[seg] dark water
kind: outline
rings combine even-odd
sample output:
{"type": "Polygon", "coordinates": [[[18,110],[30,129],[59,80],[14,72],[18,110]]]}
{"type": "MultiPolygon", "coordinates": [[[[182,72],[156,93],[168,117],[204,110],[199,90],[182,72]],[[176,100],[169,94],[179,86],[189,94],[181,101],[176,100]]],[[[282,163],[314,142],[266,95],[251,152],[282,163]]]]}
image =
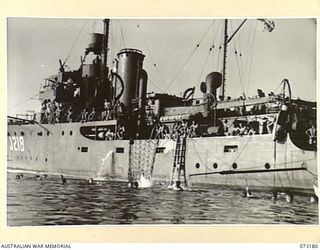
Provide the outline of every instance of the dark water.
{"type": "Polygon", "coordinates": [[[287,202],[284,198],[280,198],[276,201],[271,201],[271,193],[255,193],[255,198],[243,198],[240,191],[202,186],[192,187],[193,191],[185,191],[181,192],[170,190],[160,186],[144,189],[134,190],[128,188],[126,183],[116,182],[89,185],[85,180],[69,180],[63,185],[58,178],[49,178],[40,180],[25,176],[21,179],[15,179],[15,174],[8,174],[7,219],[8,226],[41,225],[68,225],[147,224],[318,224],[318,203],[310,203],[310,197],[295,196],[292,204],[287,202]]]}

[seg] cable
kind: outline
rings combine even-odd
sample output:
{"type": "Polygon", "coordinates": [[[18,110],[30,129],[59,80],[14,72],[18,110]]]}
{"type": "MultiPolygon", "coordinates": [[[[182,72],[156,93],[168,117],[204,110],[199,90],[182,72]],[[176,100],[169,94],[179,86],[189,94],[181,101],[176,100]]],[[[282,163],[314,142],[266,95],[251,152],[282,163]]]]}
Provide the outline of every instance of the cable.
{"type": "Polygon", "coordinates": [[[137,21],[136,24],[136,26],[141,33],[141,36],[144,43],[146,47],[147,51],[149,54],[153,65],[156,69],[156,70],[164,84],[166,85],[168,84],[166,80],[164,78],[162,74],[157,66],[156,62],[155,62],[154,58],[151,53],[151,50],[150,50],[143,33],[141,29],[140,30],[140,26],[137,21]]]}
{"type": "Polygon", "coordinates": [[[39,96],[39,94],[37,94],[20,102],[9,107],[7,108],[9,109],[13,108],[22,104],[26,102],[27,101],[31,100],[35,97],[39,96]]]}
{"type": "Polygon", "coordinates": [[[207,65],[208,61],[211,51],[209,48],[209,53],[208,53],[204,63],[201,71],[197,82],[199,83],[200,82],[204,71],[207,65]]]}
{"type": "Polygon", "coordinates": [[[80,36],[80,35],[82,32],[85,26],[88,21],[89,20],[85,20],[85,21],[80,30],[70,49],[65,60],[64,59],[63,65],[64,65],[70,56],[71,53],[74,47],[80,36]]]}
{"type": "MultiPolygon", "coordinates": [[[[221,28],[220,31],[221,31],[220,40],[219,51],[217,65],[217,69],[218,71],[222,71],[223,70],[219,70],[220,62],[220,58],[221,50],[224,45],[222,45],[223,41],[224,41],[223,36],[224,35],[223,28],[221,28]]],[[[221,63],[222,65],[222,60],[221,63]]]]}
{"type": "Polygon", "coordinates": [[[172,84],[184,68],[187,64],[195,52],[200,46],[203,40],[213,25],[214,24],[214,20],[212,23],[203,35],[199,42],[197,43],[195,47],[191,52],[189,56],[188,56],[186,60],[182,65],[178,71],[174,76],[172,80],[171,80],[167,86],[164,91],[164,93],[167,92],[172,84]]]}
{"type": "Polygon", "coordinates": [[[253,43],[251,57],[249,69],[248,79],[248,83],[247,88],[249,87],[251,80],[251,76],[253,61],[253,57],[255,45],[255,40],[257,27],[258,23],[256,23],[255,29],[253,37],[253,43]]]}
{"type": "Polygon", "coordinates": [[[126,45],[124,35],[123,29],[121,23],[120,19],[119,22],[121,34],[121,36],[124,47],[125,49],[126,45]]]}
{"type": "MultiPolygon", "coordinates": [[[[243,88],[241,72],[238,58],[238,55],[234,39],[232,41],[234,48],[236,56],[236,59],[238,71],[240,84],[241,92],[244,93],[244,88],[243,88]]],[[[233,34],[233,30],[232,23],[230,20],[230,27],[233,34]]]]}

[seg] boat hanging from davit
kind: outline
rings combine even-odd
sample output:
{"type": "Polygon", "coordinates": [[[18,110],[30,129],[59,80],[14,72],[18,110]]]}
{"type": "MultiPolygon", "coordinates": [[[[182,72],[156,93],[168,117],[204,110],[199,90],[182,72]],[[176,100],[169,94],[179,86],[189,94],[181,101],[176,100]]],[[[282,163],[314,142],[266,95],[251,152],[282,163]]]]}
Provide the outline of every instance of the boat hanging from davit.
{"type": "MultiPolygon", "coordinates": [[[[198,85],[202,95],[198,98],[194,98],[196,87],[187,88],[180,96],[164,93],[148,93],[148,74],[143,66],[145,56],[141,50],[134,48],[123,48],[117,54],[112,66],[108,66],[109,38],[110,19],[104,19],[103,33],[92,33],[90,42],[81,58],[80,66],[73,71],[60,60],[59,73],[46,78],[40,89],[41,111],[29,119],[18,117],[8,116],[8,171],[13,171],[19,175],[23,173],[34,173],[40,176],[63,176],[63,178],[83,178],[92,181],[126,181],[133,187],[165,184],[174,189],[181,190],[198,183],[218,185],[235,188],[281,192],[314,196],[317,192],[317,148],[316,125],[316,103],[292,97],[290,79],[279,79],[280,91],[266,93],[259,88],[256,96],[248,97],[244,94],[236,98],[232,98],[226,95],[228,47],[232,44],[248,21],[244,20],[230,33],[230,21],[223,20],[220,46],[211,45],[209,51],[218,50],[221,57],[221,69],[207,72],[205,77],[198,85]]],[[[277,23],[266,19],[257,19],[264,25],[266,32],[272,32],[277,23]]],[[[243,55],[235,49],[235,56],[239,58],[243,55]]]]}

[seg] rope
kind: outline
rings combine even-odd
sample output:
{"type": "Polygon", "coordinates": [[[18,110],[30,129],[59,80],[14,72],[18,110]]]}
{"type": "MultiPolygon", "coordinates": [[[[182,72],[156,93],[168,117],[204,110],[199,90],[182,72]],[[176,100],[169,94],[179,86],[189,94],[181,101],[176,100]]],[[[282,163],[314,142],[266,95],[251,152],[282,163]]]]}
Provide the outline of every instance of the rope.
{"type": "Polygon", "coordinates": [[[212,23],[203,35],[199,42],[197,43],[195,47],[191,52],[189,56],[188,56],[186,60],[182,65],[178,71],[174,76],[173,78],[169,83],[165,89],[163,93],[167,92],[172,84],[176,79],[181,72],[187,64],[195,52],[200,46],[203,40],[213,25],[214,24],[214,20],[212,23]]]}
{"type": "Polygon", "coordinates": [[[253,61],[253,57],[255,45],[255,40],[257,27],[258,23],[256,23],[255,30],[253,36],[253,41],[252,50],[250,58],[249,62],[250,60],[249,68],[248,77],[247,90],[250,85],[251,77],[251,76],[253,61]]]}
{"type": "MultiPolygon", "coordinates": [[[[236,56],[236,59],[238,71],[240,84],[241,92],[244,93],[244,88],[243,86],[241,72],[242,74],[240,67],[239,61],[238,59],[238,55],[234,39],[232,41],[234,48],[236,56]]],[[[230,22],[230,26],[232,33],[233,31],[232,22],[230,22]]]]}
{"type": "Polygon", "coordinates": [[[148,78],[148,82],[149,80],[153,87],[155,87],[160,93],[161,91],[161,90],[154,81],[150,78],[148,78]]]}
{"type": "Polygon", "coordinates": [[[242,149],[237,155],[233,161],[234,162],[238,159],[248,144],[249,141],[251,140],[252,136],[249,136],[248,140],[247,141],[242,149]]]}
{"type": "Polygon", "coordinates": [[[120,19],[119,21],[120,29],[122,42],[123,42],[124,47],[126,47],[125,41],[123,28],[122,27],[120,19]]]}
{"type": "Polygon", "coordinates": [[[88,20],[85,20],[85,21],[82,26],[80,30],[77,35],[77,36],[72,45],[68,53],[66,58],[63,63],[63,66],[69,58],[71,53],[74,48],[74,47],[78,40],[80,36],[80,35],[82,32],[88,20]]]}
{"type": "Polygon", "coordinates": [[[251,28],[249,30],[248,38],[246,43],[247,45],[246,49],[244,50],[248,52],[248,53],[244,60],[244,73],[245,71],[244,77],[244,81],[246,84],[246,86],[245,91],[247,92],[249,84],[248,83],[249,64],[252,53],[251,53],[252,51],[250,49],[251,39],[252,41],[253,26],[251,26],[251,28]]]}
{"type": "Polygon", "coordinates": [[[200,82],[204,71],[207,65],[208,61],[211,51],[210,48],[204,63],[202,67],[202,69],[199,75],[198,82],[197,80],[198,84],[200,82]]]}
{"type": "MultiPolygon", "coordinates": [[[[221,50],[224,45],[222,44],[224,40],[223,38],[224,32],[223,33],[223,28],[220,29],[221,33],[220,41],[219,50],[218,56],[217,67],[218,72],[219,70],[220,62],[220,58],[221,50]]],[[[222,65],[222,60],[221,63],[222,65]]]]}
{"type": "Polygon", "coordinates": [[[136,24],[136,26],[140,32],[141,34],[142,39],[144,43],[148,53],[149,53],[153,66],[155,67],[157,72],[159,75],[159,76],[165,85],[167,85],[168,84],[166,80],[164,78],[162,74],[157,66],[156,62],[155,62],[154,58],[151,53],[151,50],[150,50],[143,33],[141,29],[140,30],[140,26],[137,21],[136,24]]]}
{"type": "Polygon", "coordinates": [[[39,96],[39,94],[37,94],[33,96],[24,100],[9,107],[7,108],[9,109],[13,108],[22,104],[26,102],[27,101],[35,99],[33,98],[39,96]]]}
{"type": "MultiPolygon", "coordinates": [[[[242,77],[244,88],[245,89],[244,73],[245,72],[244,69],[244,64],[242,59],[243,59],[242,55],[242,51],[241,46],[240,36],[238,34],[237,39],[238,39],[239,51],[240,55],[239,53],[240,63],[242,75],[243,79],[242,77]]],[[[238,25],[240,24],[237,25],[239,26],[242,24],[238,25]]]]}
{"type": "MultiPolygon", "coordinates": [[[[219,37],[217,36],[219,29],[220,31],[220,27],[222,23],[220,22],[219,22],[217,27],[216,25],[216,31],[214,35],[213,34],[213,39],[211,47],[212,49],[213,50],[215,46],[214,47],[216,37],[219,37]]],[[[214,60],[214,54],[213,52],[212,61],[212,68],[215,69],[214,60]]],[[[218,68],[218,65],[217,66],[218,68]]]]}

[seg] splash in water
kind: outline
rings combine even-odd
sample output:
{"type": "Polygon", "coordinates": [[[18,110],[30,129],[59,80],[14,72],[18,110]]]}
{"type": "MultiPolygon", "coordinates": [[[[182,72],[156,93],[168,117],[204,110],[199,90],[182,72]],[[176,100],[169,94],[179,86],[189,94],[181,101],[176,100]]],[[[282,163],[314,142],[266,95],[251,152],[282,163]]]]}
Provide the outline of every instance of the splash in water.
{"type": "Polygon", "coordinates": [[[152,186],[153,184],[152,180],[151,179],[147,179],[142,175],[141,175],[139,180],[138,181],[138,187],[141,188],[147,188],[152,186]]]}
{"type": "Polygon", "coordinates": [[[103,177],[112,172],[112,162],[113,150],[112,150],[108,152],[104,158],[102,158],[102,164],[97,173],[98,178],[99,177],[103,177]]]}

